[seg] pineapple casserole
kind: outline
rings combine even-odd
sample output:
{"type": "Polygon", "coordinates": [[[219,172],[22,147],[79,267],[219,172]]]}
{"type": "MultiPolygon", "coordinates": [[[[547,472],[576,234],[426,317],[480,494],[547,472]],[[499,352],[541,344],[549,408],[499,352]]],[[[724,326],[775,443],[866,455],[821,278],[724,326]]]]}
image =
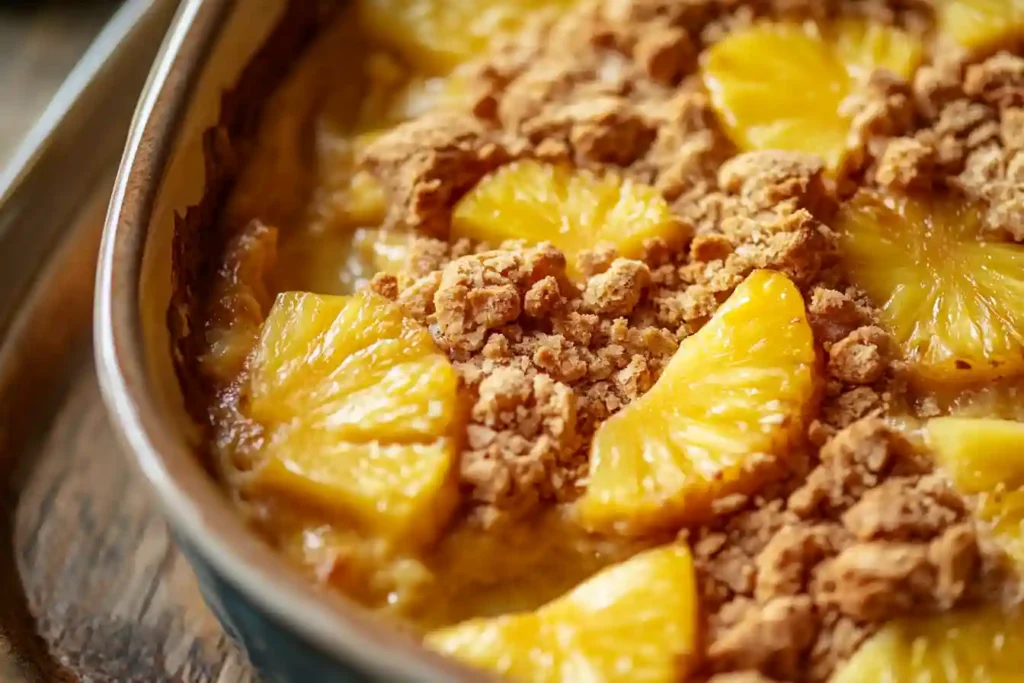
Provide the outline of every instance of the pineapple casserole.
{"type": "Polygon", "coordinates": [[[421,637],[426,647],[512,680],[760,683],[1018,681],[1024,664],[1024,374],[1024,2],[1014,0],[358,0],[322,31],[263,110],[260,128],[219,218],[221,265],[202,289],[199,368],[208,397],[210,467],[259,533],[319,585],[339,591],[421,637]]]}

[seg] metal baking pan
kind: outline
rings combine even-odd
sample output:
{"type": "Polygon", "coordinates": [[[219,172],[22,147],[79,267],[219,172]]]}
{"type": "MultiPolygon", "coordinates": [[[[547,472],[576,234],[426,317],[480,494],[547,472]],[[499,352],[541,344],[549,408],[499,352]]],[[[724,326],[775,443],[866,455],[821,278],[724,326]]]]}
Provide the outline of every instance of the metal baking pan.
{"type": "Polygon", "coordinates": [[[90,353],[93,282],[99,237],[113,178],[137,100],[177,6],[177,0],[128,0],[85,54],[0,177],[0,587],[0,681],[250,681],[250,670],[202,604],[191,573],[173,548],[165,528],[119,451],[101,405],[90,353]]]}

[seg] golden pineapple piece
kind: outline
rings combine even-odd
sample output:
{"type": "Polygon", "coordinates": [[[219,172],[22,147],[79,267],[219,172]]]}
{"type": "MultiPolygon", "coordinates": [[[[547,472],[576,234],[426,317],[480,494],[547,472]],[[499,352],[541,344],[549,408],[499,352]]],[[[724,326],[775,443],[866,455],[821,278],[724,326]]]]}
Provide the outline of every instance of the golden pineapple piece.
{"type": "Polygon", "coordinates": [[[358,4],[363,25],[373,40],[398,52],[406,62],[427,73],[442,74],[486,51],[496,37],[512,35],[523,27],[530,15],[543,11],[558,12],[571,6],[576,0],[360,0],[358,4]]]}
{"type": "Polygon", "coordinates": [[[641,254],[644,241],[655,236],[677,243],[685,235],[683,226],[674,219],[665,200],[655,189],[611,174],[599,178],[587,171],[575,171],[568,168],[531,161],[521,161],[504,166],[478,183],[455,207],[452,225],[452,238],[466,237],[496,246],[506,240],[524,240],[530,243],[549,241],[565,253],[572,274],[577,253],[601,243],[611,243],[623,257],[636,257],[641,254]]]}
{"type": "Polygon", "coordinates": [[[816,393],[816,353],[801,294],[788,277],[771,271],[757,271],[747,278],[700,331],[684,340],[655,385],[642,397],[606,421],[596,432],[591,449],[589,485],[577,506],[583,523],[590,528],[615,528],[635,533],[705,520],[713,501],[731,493],[752,491],[785,466],[787,450],[802,431],[816,393]]]}
{"type": "Polygon", "coordinates": [[[677,545],[650,550],[602,571],[573,590],[533,612],[493,618],[479,618],[430,633],[425,640],[429,647],[481,668],[490,670],[512,679],[540,683],[629,680],[638,683],[666,683],[683,679],[693,666],[697,632],[697,599],[692,561],[687,548],[677,545]]]}
{"type": "Polygon", "coordinates": [[[938,197],[928,200],[899,197],[885,198],[862,191],[845,206],[838,221],[844,265],[852,282],[861,287],[881,310],[882,321],[894,335],[917,378],[932,382],[958,382],[987,380],[1015,373],[1024,368],[1024,246],[1008,242],[984,241],[979,213],[962,199],[938,197]]]}
{"type": "Polygon", "coordinates": [[[943,417],[930,420],[927,425],[928,441],[938,463],[949,475],[957,489],[963,494],[978,496],[976,513],[988,527],[993,537],[1017,563],[1024,567],[1024,423],[1000,419],[943,417]]]}
{"type": "Polygon", "coordinates": [[[707,50],[702,61],[703,78],[722,123],[734,143],[744,150],[777,149],[819,154],[830,168],[837,169],[845,152],[852,116],[843,110],[843,101],[853,95],[873,69],[887,69],[901,76],[908,77],[921,58],[921,46],[910,36],[897,28],[854,20],[842,20],[823,28],[811,24],[763,23],[733,33],[707,50]]]}
{"type": "Polygon", "coordinates": [[[995,606],[989,608],[950,612],[927,618],[898,620],[890,623],[863,645],[830,679],[832,683],[862,683],[873,682],[898,683],[1014,683],[1021,680],[1024,657],[1024,612],[1005,612],[995,606]]]}
{"type": "Polygon", "coordinates": [[[1024,0],[946,0],[939,4],[938,20],[940,33],[949,37],[962,46],[971,49],[1001,44],[1005,41],[1024,36],[1024,0]]]}
{"type": "Polygon", "coordinates": [[[404,317],[398,307],[375,294],[365,292],[349,297],[320,296],[306,293],[280,294],[263,327],[252,362],[249,392],[251,416],[265,427],[264,463],[255,476],[254,487],[355,520],[383,536],[420,540],[432,536],[447,517],[455,498],[451,470],[456,451],[458,416],[456,372],[422,326],[404,317]]]}

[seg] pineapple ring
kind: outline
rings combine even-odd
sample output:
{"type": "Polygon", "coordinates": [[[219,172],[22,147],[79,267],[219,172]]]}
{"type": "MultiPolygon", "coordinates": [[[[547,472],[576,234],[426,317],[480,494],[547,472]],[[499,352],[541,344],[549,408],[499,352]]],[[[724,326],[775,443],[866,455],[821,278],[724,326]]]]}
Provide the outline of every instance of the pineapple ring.
{"type": "Polygon", "coordinates": [[[862,683],[870,681],[884,681],[891,683],[956,683],[971,681],[990,683],[1015,683],[1021,680],[1021,665],[1024,659],[1024,611],[1004,612],[997,607],[964,611],[955,611],[928,618],[900,620],[889,624],[865,643],[831,679],[832,683],[862,683]]]}
{"type": "Polygon", "coordinates": [[[940,5],[938,17],[939,30],[941,34],[948,36],[956,43],[968,49],[976,49],[999,44],[1007,40],[1024,36],[1024,0],[948,0],[940,5]]]}
{"type": "Polygon", "coordinates": [[[930,420],[927,425],[928,441],[938,463],[951,478],[955,487],[963,494],[978,494],[976,514],[987,525],[992,536],[1020,566],[1024,568],[1024,423],[1000,419],[943,417],[930,420]]]}
{"type": "Polygon", "coordinates": [[[702,59],[702,75],[722,124],[735,144],[743,150],[777,149],[819,154],[831,170],[839,167],[846,149],[852,117],[842,112],[844,102],[873,69],[885,68],[903,77],[909,76],[921,58],[921,45],[900,29],[854,20],[842,20],[823,30],[813,24],[763,23],[733,33],[706,51],[702,59]]]}
{"type": "Polygon", "coordinates": [[[783,455],[801,432],[816,392],[816,352],[801,293],[785,275],[759,270],[747,278],[700,331],[684,340],[655,385],[646,394],[600,425],[592,443],[589,485],[577,505],[584,525],[593,528],[613,527],[633,534],[705,520],[714,500],[732,493],[754,491],[784,465],[783,455]]]}
{"type": "Polygon", "coordinates": [[[306,293],[280,294],[265,322],[250,368],[250,415],[265,427],[262,466],[255,471],[251,485],[254,489],[320,507],[323,511],[354,521],[384,537],[423,542],[435,536],[453,508],[458,494],[451,474],[457,450],[458,408],[456,372],[422,326],[404,317],[399,308],[379,295],[365,292],[349,297],[320,296],[306,293]]]}
{"type": "Polygon", "coordinates": [[[519,161],[507,165],[481,180],[456,206],[453,216],[451,239],[464,237],[497,245],[507,240],[524,240],[532,244],[549,241],[566,255],[569,274],[576,274],[575,257],[582,251],[604,243],[613,245],[620,255],[630,258],[641,256],[645,240],[657,237],[671,243],[681,241],[686,230],[673,216],[667,203],[656,189],[610,174],[599,177],[588,172],[532,161],[519,161]]]}
{"type": "Polygon", "coordinates": [[[974,382],[1012,375],[1024,369],[1024,309],[1018,303],[1024,300],[1024,245],[981,241],[981,218],[977,211],[956,199],[934,199],[928,203],[914,198],[886,198],[862,191],[845,205],[836,225],[841,235],[842,258],[851,282],[864,290],[880,309],[882,321],[895,336],[916,377],[929,382],[974,382]]]}
{"type": "Polygon", "coordinates": [[[658,683],[682,680],[692,668],[696,646],[698,597],[691,556],[686,546],[677,545],[646,551],[618,565],[606,568],[565,595],[530,613],[472,620],[428,634],[426,644],[437,651],[515,680],[545,683],[626,680],[641,683],[658,683]]]}

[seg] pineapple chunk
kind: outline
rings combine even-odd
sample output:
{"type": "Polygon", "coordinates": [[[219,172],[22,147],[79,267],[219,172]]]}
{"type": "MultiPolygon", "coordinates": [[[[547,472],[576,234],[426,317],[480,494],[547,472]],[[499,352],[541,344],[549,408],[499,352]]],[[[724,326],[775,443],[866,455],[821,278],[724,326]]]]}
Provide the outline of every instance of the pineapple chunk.
{"type": "Polygon", "coordinates": [[[951,612],[929,618],[900,620],[890,623],[861,647],[854,655],[831,679],[832,683],[864,683],[869,682],[906,683],[1014,683],[1021,680],[1021,668],[1024,663],[1024,612],[1003,612],[998,608],[990,608],[951,612]]]}
{"type": "Polygon", "coordinates": [[[398,51],[407,62],[428,73],[443,74],[460,64],[486,51],[496,37],[512,35],[523,27],[530,16],[545,10],[556,12],[570,7],[577,0],[424,0],[361,0],[358,4],[362,22],[372,39],[398,51]]]}
{"type": "Polygon", "coordinates": [[[930,420],[927,426],[928,440],[938,463],[949,475],[957,489],[963,494],[978,494],[976,514],[987,524],[993,537],[1020,566],[1024,567],[1024,423],[997,419],[944,417],[930,420]]]}
{"type": "Polygon", "coordinates": [[[666,202],[655,189],[611,174],[599,178],[588,172],[531,161],[522,161],[507,165],[484,179],[457,204],[453,215],[452,238],[465,237],[497,245],[506,240],[525,240],[530,243],[549,241],[566,254],[570,273],[574,273],[575,255],[602,242],[611,244],[625,257],[639,257],[646,239],[657,237],[677,243],[684,235],[682,226],[674,220],[666,202]]]}
{"type": "Polygon", "coordinates": [[[567,594],[531,613],[476,619],[430,633],[425,640],[431,648],[471,664],[519,680],[541,683],[627,680],[639,683],[674,682],[686,676],[693,666],[697,625],[697,599],[692,561],[688,549],[679,545],[650,550],[602,571],[567,594]]]}
{"type": "Polygon", "coordinates": [[[862,191],[844,207],[837,226],[841,235],[842,257],[851,280],[865,291],[881,309],[882,319],[897,339],[916,376],[934,382],[987,380],[1016,373],[1024,367],[1024,252],[1023,245],[982,240],[978,212],[957,198],[937,198],[927,201],[910,198],[884,198],[862,191]]]}
{"type": "Polygon", "coordinates": [[[458,423],[457,374],[425,329],[403,316],[397,306],[374,294],[364,292],[351,297],[320,296],[303,293],[280,294],[264,325],[252,362],[249,388],[250,414],[266,428],[263,464],[252,483],[258,489],[309,504],[356,521],[383,536],[421,540],[431,537],[445,520],[455,500],[451,470],[456,451],[455,429],[458,423]]]}
{"type": "Polygon", "coordinates": [[[843,101],[854,93],[872,70],[883,68],[908,77],[921,58],[921,46],[909,35],[895,28],[853,20],[844,20],[823,28],[811,24],[763,23],[733,33],[706,51],[702,63],[703,79],[726,131],[736,145],[745,150],[779,149],[819,154],[831,169],[838,168],[845,153],[852,117],[843,111],[843,101]]]}
{"type": "Polygon", "coordinates": [[[950,37],[961,46],[971,49],[997,45],[1007,40],[1024,36],[1024,0],[947,0],[940,5],[938,18],[940,33],[950,37]]]}
{"type": "Polygon", "coordinates": [[[783,274],[759,270],[748,277],[699,332],[684,340],[661,376],[648,393],[606,421],[596,432],[592,446],[589,484],[578,508],[583,522],[590,528],[614,526],[634,534],[682,523],[697,523],[707,517],[713,500],[732,493],[752,491],[784,465],[787,450],[802,430],[816,392],[816,353],[801,294],[783,274]]]}

